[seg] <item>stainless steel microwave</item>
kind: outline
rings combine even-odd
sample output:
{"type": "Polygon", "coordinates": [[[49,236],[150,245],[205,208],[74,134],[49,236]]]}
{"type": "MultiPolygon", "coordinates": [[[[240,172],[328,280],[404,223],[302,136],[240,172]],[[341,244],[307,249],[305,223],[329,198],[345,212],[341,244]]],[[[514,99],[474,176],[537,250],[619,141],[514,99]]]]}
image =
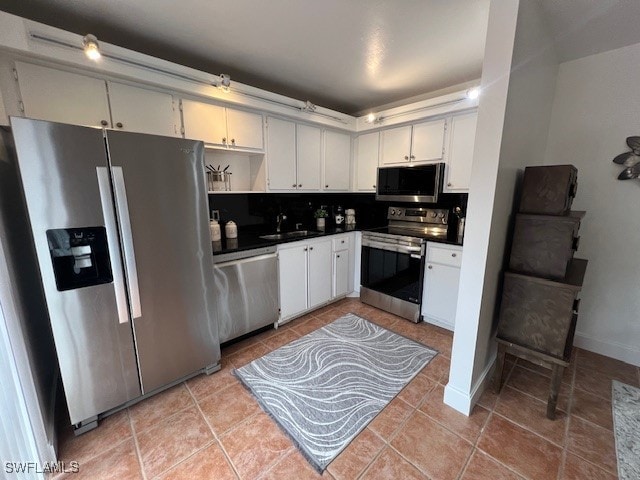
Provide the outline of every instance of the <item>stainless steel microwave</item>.
{"type": "Polygon", "coordinates": [[[440,163],[413,166],[385,167],[378,168],[376,198],[378,200],[423,203],[436,203],[439,195],[442,191],[445,163],[440,163]]]}

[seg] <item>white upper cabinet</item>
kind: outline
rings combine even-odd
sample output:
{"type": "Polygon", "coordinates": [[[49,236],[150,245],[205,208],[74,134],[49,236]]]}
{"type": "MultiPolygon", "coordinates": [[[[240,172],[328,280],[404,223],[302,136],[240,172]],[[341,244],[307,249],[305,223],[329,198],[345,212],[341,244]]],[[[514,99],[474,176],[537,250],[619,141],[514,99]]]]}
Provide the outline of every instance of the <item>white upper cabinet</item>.
{"type": "Polygon", "coordinates": [[[182,111],[184,134],[186,138],[201,140],[210,145],[233,149],[264,150],[263,121],[262,115],[191,100],[182,99],[182,111]]]}
{"type": "Polygon", "coordinates": [[[230,147],[243,148],[257,150],[264,150],[263,119],[262,115],[234,109],[226,108],[227,132],[227,142],[230,147]]]}
{"type": "Polygon", "coordinates": [[[296,147],[297,155],[297,190],[319,190],[321,178],[321,129],[313,126],[298,124],[297,129],[296,147]]]}
{"type": "Polygon", "coordinates": [[[170,94],[103,80],[55,69],[16,62],[16,68],[21,95],[26,117],[71,124],[113,128],[129,131],[169,136],[178,136],[177,117],[174,107],[174,99],[170,94]]]}
{"type": "Polygon", "coordinates": [[[380,132],[374,132],[361,135],[356,139],[355,170],[355,189],[358,191],[375,191],[376,188],[380,132]]]}
{"type": "Polygon", "coordinates": [[[447,172],[444,192],[463,192],[468,191],[470,182],[477,121],[477,111],[452,117],[449,138],[449,144],[447,154],[447,172]]]}
{"type": "Polygon", "coordinates": [[[24,106],[24,113],[26,117],[57,122],[80,125],[103,127],[111,126],[106,84],[104,80],[35,65],[16,62],[15,66],[17,73],[21,98],[24,106]]]}
{"type": "Polygon", "coordinates": [[[267,151],[269,186],[269,190],[319,191],[321,178],[321,142],[322,132],[320,128],[296,123],[291,121],[268,117],[267,122],[267,151]]]}
{"type": "Polygon", "coordinates": [[[348,134],[327,130],[324,132],[324,160],[323,164],[324,180],[323,186],[324,190],[337,191],[348,191],[350,184],[351,136],[348,134]]]}
{"type": "Polygon", "coordinates": [[[113,128],[120,130],[168,136],[178,136],[173,96],[165,93],[108,81],[108,87],[113,123],[113,128]]]}
{"type": "Polygon", "coordinates": [[[293,122],[269,117],[267,127],[267,145],[268,183],[269,189],[274,190],[289,190],[297,188],[296,165],[296,124],[293,122]]]}
{"type": "Polygon", "coordinates": [[[383,130],[380,134],[380,147],[382,164],[391,164],[409,162],[410,158],[412,126],[404,126],[383,130]]]}
{"type": "Polygon", "coordinates": [[[211,145],[224,145],[223,141],[226,137],[226,129],[225,108],[207,103],[182,99],[182,106],[183,125],[185,138],[199,140],[211,145]]]}
{"type": "Polygon", "coordinates": [[[440,120],[432,121],[413,125],[412,142],[410,162],[421,162],[438,161],[442,160],[444,152],[444,140],[446,124],[445,118],[440,120]]]}
{"type": "Polygon", "coordinates": [[[391,128],[382,131],[380,141],[381,161],[382,165],[439,161],[443,158],[444,150],[444,137],[446,125],[446,119],[441,119],[407,126],[391,128]]]}

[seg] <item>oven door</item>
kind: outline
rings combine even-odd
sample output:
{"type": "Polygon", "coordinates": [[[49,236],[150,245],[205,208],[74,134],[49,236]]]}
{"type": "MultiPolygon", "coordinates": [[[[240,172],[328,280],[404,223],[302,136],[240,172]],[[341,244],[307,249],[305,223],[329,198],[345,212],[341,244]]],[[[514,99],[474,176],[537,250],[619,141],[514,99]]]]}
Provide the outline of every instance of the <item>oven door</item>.
{"type": "Polygon", "coordinates": [[[424,246],[411,246],[386,243],[363,238],[362,243],[361,272],[361,285],[367,289],[417,305],[421,303],[424,266],[424,246]]]}

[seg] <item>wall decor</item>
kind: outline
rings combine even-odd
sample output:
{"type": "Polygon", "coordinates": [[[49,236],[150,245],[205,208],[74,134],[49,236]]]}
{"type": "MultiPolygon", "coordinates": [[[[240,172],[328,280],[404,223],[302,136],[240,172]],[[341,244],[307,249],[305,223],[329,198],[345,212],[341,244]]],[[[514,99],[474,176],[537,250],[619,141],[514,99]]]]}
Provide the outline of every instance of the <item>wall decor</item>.
{"type": "Polygon", "coordinates": [[[626,142],[631,150],[616,156],[613,160],[614,163],[627,167],[622,171],[618,177],[619,180],[637,179],[640,175],[640,136],[630,136],[632,137],[627,137],[626,142]]]}

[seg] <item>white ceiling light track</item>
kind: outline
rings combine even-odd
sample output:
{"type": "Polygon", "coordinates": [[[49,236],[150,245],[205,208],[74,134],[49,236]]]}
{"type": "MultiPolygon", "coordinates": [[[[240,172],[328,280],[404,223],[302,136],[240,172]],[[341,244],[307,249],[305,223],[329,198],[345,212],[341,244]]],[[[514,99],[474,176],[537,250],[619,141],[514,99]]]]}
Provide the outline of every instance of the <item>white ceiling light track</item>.
{"type": "Polygon", "coordinates": [[[101,50],[96,37],[90,34],[84,36],[81,43],[76,43],[69,40],[57,38],[36,32],[30,31],[29,36],[32,40],[75,50],[84,51],[88,58],[97,62],[103,58],[129,66],[199,84],[219,88],[225,92],[232,92],[238,95],[294,110],[326,118],[347,125],[348,121],[340,117],[319,111],[317,106],[309,101],[301,101],[293,99],[289,102],[281,101],[254,93],[248,92],[238,88],[234,88],[231,84],[231,77],[227,74],[222,74],[212,80],[206,80],[167,69],[101,50]]]}

